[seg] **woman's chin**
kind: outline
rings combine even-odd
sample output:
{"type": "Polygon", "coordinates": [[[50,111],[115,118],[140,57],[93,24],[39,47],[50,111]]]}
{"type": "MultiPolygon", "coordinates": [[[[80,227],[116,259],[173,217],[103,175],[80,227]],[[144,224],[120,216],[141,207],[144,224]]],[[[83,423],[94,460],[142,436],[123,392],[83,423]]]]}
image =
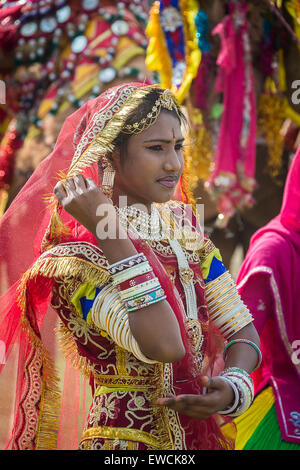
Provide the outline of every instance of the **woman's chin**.
{"type": "Polygon", "coordinates": [[[166,187],[161,185],[160,184],[161,188],[159,191],[155,191],[154,196],[153,202],[159,203],[163,203],[167,202],[173,198],[175,193],[176,187],[166,187]]]}
{"type": "Polygon", "coordinates": [[[157,195],[153,200],[154,203],[156,203],[160,204],[165,203],[169,201],[173,198],[174,194],[174,193],[173,189],[171,192],[170,190],[168,194],[166,191],[166,194],[162,195],[157,195]]]}

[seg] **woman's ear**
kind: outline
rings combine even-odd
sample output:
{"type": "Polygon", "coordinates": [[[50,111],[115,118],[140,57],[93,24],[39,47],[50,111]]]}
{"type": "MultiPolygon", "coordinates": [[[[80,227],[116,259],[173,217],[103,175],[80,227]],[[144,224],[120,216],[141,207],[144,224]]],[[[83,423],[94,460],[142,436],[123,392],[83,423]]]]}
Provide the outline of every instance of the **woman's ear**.
{"type": "Polygon", "coordinates": [[[110,160],[112,167],[113,165],[114,170],[118,171],[120,169],[121,165],[120,149],[118,148],[116,148],[109,157],[109,162],[110,160]]]}

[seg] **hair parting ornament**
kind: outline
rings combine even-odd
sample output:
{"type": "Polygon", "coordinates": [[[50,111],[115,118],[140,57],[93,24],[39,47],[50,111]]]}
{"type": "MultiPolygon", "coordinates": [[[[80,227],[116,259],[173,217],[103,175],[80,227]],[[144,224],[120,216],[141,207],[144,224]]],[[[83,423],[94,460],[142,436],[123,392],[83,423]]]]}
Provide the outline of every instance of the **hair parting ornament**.
{"type": "Polygon", "coordinates": [[[153,107],[151,112],[147,114],[147,116],[140,121],[135,123],[131,125],[126,125],[122,131],[122,132],[130,134],[137,134],[143,132],[147,128],[155,123],[163,107],[164,108],[170,111],[173,109],[175,110],[180,120],[180,117],[178,111],[178,105],[175,103],[174,98],[170,90],[165,89],[158,100],[157,99],[153,107]]]}

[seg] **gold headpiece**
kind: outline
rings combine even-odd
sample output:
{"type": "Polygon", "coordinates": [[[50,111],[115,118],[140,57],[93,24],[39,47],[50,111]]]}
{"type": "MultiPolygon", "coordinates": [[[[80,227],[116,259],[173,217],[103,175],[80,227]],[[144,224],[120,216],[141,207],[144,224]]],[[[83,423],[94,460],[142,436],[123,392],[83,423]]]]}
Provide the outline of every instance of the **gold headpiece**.
{"type": "Polygon", "coordinates": [[[170,110],[174,109],[179,117],[179,108],[175,101],[171,91],[167,89],[162,92],[161,96],[157,99],[150,113],[144,118],[139,122],[137,122],[131,125],[127,125],[123,127],[122,132],[129,134],[138,134],[142,132],[147,128],[154,124],[158,117],[161,111],[161,107],[170,110]]]}

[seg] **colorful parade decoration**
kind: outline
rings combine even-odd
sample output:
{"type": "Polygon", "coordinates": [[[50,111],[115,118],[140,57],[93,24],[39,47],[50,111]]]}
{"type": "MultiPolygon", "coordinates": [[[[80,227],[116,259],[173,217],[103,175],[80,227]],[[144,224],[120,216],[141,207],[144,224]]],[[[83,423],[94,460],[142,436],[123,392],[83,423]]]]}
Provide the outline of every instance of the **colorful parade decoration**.
{"type": "Polygon", "coordinates": [[[254,83],[248,29],[248,24],[246,19],[247,5],[231,3],[229,14],[214,29],[213,33],[221,36],[221,47],[217,62],[219,69],[216,86],[219,92],[223,92],[224,100],[220,128],[214,161],[214,167],[210,179],[206,185],[217,201],[220,213],[227,217],[231,217],[237,208],[249,207],[253,203],[252,194],[255,184],[256,109],[254,90],[254,83]]]}
{"type": "Polygon", "coordinates": [[[149,69],[159,73],[159,81],[165,87],[171,89],[177,98],[178,102],[181,104],[187,96],[193,79],[195,78],[201,58],[201,53],[197,43],[195,19],[198,9],[198,2],[195,0],[163,0],[159,2],[155,1],[150,12],[150,17],[146,32],[149,37],[149,44],[147,54],[146,63],[149,69]]]}
{"type": "MultiPolygon", "coordinates": [[[[0,166],[2,172],[10,170],[6,178],[5,191],[9,190],[8,181],[12,179],[15,164],[25,171],[32,172],[42,158],[50,152],[56,140],[60,119],[81,106],[84,102],[97,96],[114,82],[131,81],[152,82],[151,75],[141,68],[136,58],[145,57],[148,42],[145,33],[148,16],[148,3],[143,0],[124,1],[118,2],[107,0],[33,0],[29,2],[5,2],[0,7],[0,34],[1,42],[0,53],[7,65],[3,74],[8,94],[6,104],[2,106],[4,114],[7,107],[13,110],[13,116],[18,129],[18,138],[25,144],[18,147],[21,157],[15,158],[14,152],[3,150],[0,156],[0,166]],[[42,151],[30,151],[30,143],[40,138],[44,146],[42,151]],[[38,153],[37,157],[27,157],[26,153],[38,153]]],[[[10,141],[10,137],[4,135],[6,141],[10,141]]],[[[1,128],[5,125],[3,117],[1,128]]],[[[6,204],[2,203],[2,212],[6,204]]]]}

